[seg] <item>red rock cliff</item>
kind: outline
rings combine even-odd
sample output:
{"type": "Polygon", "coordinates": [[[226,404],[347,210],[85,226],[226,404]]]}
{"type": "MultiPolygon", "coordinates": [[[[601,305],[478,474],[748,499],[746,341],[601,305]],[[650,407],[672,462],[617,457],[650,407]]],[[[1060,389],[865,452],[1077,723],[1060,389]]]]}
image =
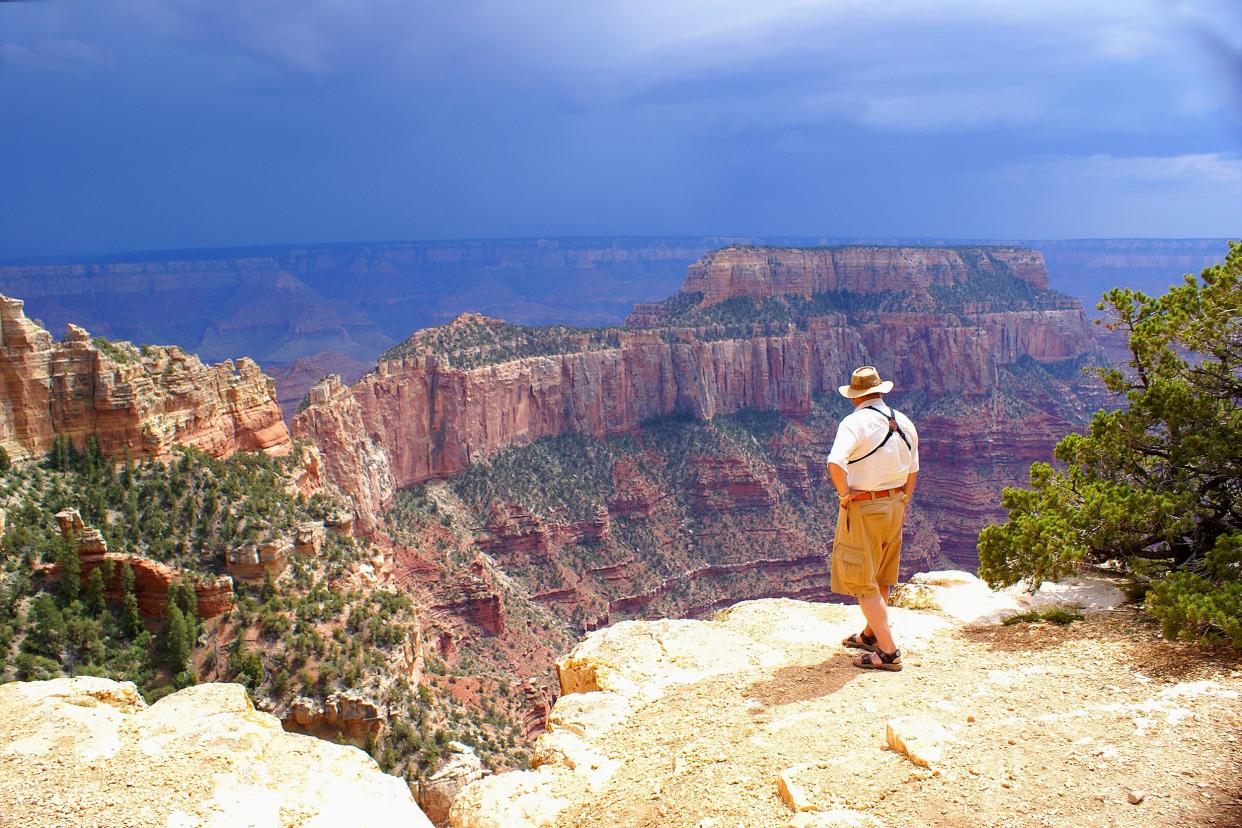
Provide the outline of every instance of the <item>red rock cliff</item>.
{"type": "Polygon", "coordinates": [[[122,456],[127,450],[134,458],[166,456],[174,445],[192,446],[219,458],[240,450],[258,450],[285,454],[292,446],[271,382],[249,358],[210,366],[175,347],[149,346],[139,350],[131,345],[94,340],[82,329],[71,325],[64,340],[56,343],[48,332],[23,314],[23,302],[0,295],[0,444],[12,457],[32,457],[48,452],[56,435],[65,435],[81,448],[91,434],[97,435],[105,455],[122,456]]]}

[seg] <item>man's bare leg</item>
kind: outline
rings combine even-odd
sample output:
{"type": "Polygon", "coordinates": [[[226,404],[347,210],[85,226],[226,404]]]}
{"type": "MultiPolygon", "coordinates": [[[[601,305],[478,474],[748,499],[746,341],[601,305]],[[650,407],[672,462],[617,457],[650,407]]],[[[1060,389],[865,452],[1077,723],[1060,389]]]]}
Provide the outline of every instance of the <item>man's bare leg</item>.
{"type": "Polygon", "coordinates": [[[894,652],[897,648],[889,627],[886,601],[880,592],[873,595],[859,598],[859,605],[868,623],[868,627],[877,640],[877,645],[883,652],[888,653],[894,652]]]}
{"type": "MultiPolygon", "coordinates": [[[[879,588],[881,598],[886,608],[889,604],[892,585],[879,584],[879,588]]],[[[869,619],[867,625],[862,634],[869,638],[874,636],[875,634],[869,619]]],[[[892,650],[886,650],[888,653],[892,650]]]]}

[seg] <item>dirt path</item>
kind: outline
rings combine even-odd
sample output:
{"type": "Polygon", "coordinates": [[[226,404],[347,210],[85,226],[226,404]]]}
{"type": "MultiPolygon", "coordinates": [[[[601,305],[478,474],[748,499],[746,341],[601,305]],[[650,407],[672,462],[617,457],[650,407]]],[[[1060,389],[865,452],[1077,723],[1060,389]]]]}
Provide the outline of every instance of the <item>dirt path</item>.
{"type": "MultiPolygon", "coordinates": [[[[816,809],[847,808],[873,815],[887,826],[1234,826],[1242,825],[1242,672],[1237,656],[1164,641],[1133,609],[1122,608],[1062,628],[1048,623],[947,629],[909,650],[906,670],[897,674],[857,671],[845,651],[816,643],[797,646],[789,664],[774,670],[731,672],[675,688],[628,716],[591,745],[623,765],[589,797],[559,813],[557,826],[696,827],[787,826],[795,814],[777,792],[780,771],[802,765],[791,777],[816,809]],[[943,744],[943,758],[924,770],[886,746],[886,719],[914,714],[928,714],[956,739],[943,744]]],[[[840,623],[840,610],[823,620],[840,623]]]]}

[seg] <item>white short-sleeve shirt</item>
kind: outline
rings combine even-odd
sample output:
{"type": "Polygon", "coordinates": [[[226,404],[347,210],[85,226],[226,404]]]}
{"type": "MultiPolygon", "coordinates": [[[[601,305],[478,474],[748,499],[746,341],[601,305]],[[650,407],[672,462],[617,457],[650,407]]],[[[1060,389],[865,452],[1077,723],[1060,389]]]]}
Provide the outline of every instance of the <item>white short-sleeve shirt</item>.
{"type": "Polygon", "coordinates": [[[905,485],[908,475],[919,471],[918,436],[914,425],[910,419],[900,412],[894,413],[897,423],[910,442],[909,448],[898,433],[894,433],[884,446],[869,456],[850,465],[849,460],[861,458],[880,444],[889,432],[887,413],[893,410],[879,399],[860,405],[840,423],[827,462],[838,465],[846,471],[848,488],[857,491],[875,491],[901,487],[905,485]]]}

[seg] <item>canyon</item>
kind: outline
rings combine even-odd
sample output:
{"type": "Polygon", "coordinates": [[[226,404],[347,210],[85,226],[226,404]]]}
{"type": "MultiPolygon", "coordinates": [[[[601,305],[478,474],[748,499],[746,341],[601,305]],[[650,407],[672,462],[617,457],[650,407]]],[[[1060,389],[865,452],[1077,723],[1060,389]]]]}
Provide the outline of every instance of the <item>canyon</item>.
{"type": "MultiPolygon", "coordinates": [[[[1110,401],[1084,370],[1102,357],[1081,303],[1053,290],[1042,253],[1022,246],[846,246],[795,248],[735,244],[705,253],[687,265],[681,289],[659,303],[636,297],[623,324],[603,327],[516,324],[471,311],[397,341],[364,373],[361,347],[332,351],[339,372],[309,386],[287,429],[277,386],[248,358],[211,366],[173,346],[143,346],[93,336],[72,323],[59,343],[13,299],[0,299],[1,446],[20,463],[41,460],[62,440],[114,459],[157,460],[177,468],[189,447],[216,459],[256,452],[287,458],[280,485],[307,513],[217,550],[189,550],[208,646],[194,656],[200,680],[236,679],[243,645],[260,654],[256,702],[295,731],[400,750],[420,801],[442,822],[458,787],[482,774],[522,762],[521,742],[556,726],[554,662],[581,634],[637,618],[709,618],[740,601],[782,599],[833,602],[824,561],[837,514],[822,460],[847,404],[835,392],[855,365],[873,363],[898,386],[889,401],[916,419],[924,468],[904,535],[903,578],[951,565],[974,570],[977,530],[1000,517],[999,490],[1024,482],[1030,462],[1047,459],[1056,440],[1110,401]],[[336,641],[347,623],[389,643],[370,667],[387,677],[358,686],[311,679],[330,663],[313,654],[315,637],[336,641]],[[408,724],[478,719],[450,756],[413,764],[408,724]],[[313,581],[328,575],[353,605],[330,611],[296,642],[278,633],[282,620],[326,600],[313,581]],[[303,696],[274,689],[277,673],[288,683],[297,663],[303,696]],[[359,619],[396,612],[389,632],[359,619]]],[[[101,533],[68,508],[55,515],[86,576],[103,566],[105,598],[119,598],[118,563],[131,566],[140,611],[154,625],[180,572],[167,564],[108,548],[101,533]]],[[[301,383],[318,373],[312,354],[291,362],[301,383]]],[[[54,582],[58,564],[37,565],[54,582]]],[[[666,265],[689,249],[668,248],[666,265]]]]}
{"type": "Polygon", "coordinates": [[[662,303],[639,303],[623,328],[522,327],[473,313],[417,333],[385,354],[375,370],[350,387],[331,377],[310,390],[308,407],[293,419],[293,433],[321,447],[326,477],[353,494],[358,524],[374,528],[402,489],[433,485],[458,497],[483,551],[526,584],[532,595],[586,630],[623,617],[700,615],[741,598],[780,596],[829,598],[822,560],[836,510],[825,496],[823,460],[843,407],[835,390],[855,365],[873,363],[897,383],[893,401],[921,424],[924,471],[906,548],[908,571],[933,567],[942,560],[974,568],[977,530],[1000,516],[999,489],[1025,482],[1026,467],[1107,400],[1082,368],[1100,356],[1081,304],[1051,290],[1040,253],[1021,247],[845,247],[806,249],[733,246],[709,253],[690,267],[682,290],[662,303]],[[553,504],[540,489],[579,488],[553,504]],[[774,419],[760,422],[745,412],[769,412],[774,419]],[[547,460],[538,480],[529,475],[547,460]]]}

